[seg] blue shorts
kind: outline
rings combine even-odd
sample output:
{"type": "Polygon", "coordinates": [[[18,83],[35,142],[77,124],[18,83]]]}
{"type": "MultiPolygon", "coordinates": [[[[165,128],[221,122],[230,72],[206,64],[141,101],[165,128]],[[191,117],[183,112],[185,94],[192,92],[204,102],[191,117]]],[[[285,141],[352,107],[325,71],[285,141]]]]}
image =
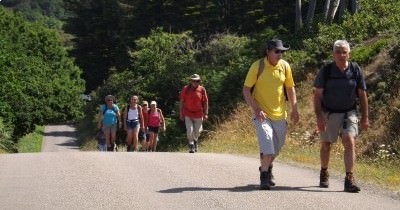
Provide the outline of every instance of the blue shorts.
{"type": "Polygon", "coordinates": [[[135,119],[137,120],[127,120],[126,123],[127,129],[131,129],[138,128],[140,127],[139,120],[135,119]]]}

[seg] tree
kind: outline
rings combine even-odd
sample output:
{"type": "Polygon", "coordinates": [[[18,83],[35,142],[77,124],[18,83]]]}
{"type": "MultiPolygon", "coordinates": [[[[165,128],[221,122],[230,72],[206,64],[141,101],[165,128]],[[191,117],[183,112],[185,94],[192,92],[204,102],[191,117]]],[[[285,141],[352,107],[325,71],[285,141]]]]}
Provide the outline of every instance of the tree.
{"type": "Polygon", "coordinates": [[[351,6],[350,5],[350,10],[352,14],[356,13],[358,11],[358,7],[357,0],[350,0],[351,6]]]}
{"type": "Polygon", "coordinates": [[[296,0],[296,11],[295,26],[295,30],[297,31],[302,28],[302,20],[301,5],[301,0],[296,0]]]}
{"type": "Polygon", "coordinates": [[[129,47],[126,38],[126,31],[124,31],[124,24],[126,20],[123,12],[117,0],[88,0],[84,1],[74,0],[67,0],[66,3],[68,10],[75,14],[67,20],[67,24],[64,28],[67,32],[74,35],[75,48],[71,51],[71,55],[75,57],[77,65],[84,70],[83,78],[86,80],[86,90],[90,91],[95,89],[102,84],[110,75],[116,71],[121,71],[131,66],[129,58],[128,51],[129,47]]]}
{"type": "Polygon", "coordinates": [[[316,7],[317,1],[318,0],[310,0],[308,9],[307,13],[306,22],[306,26],[307,30],[309,30],[311,26],[311,24],[313,20],[316,7]]]}
{"type": "Polygon", "coordinates": [[[327,17],[326,21],[329,23],[332,23],[334,19],[338,8],[340,3],[340,0],[333,0],[330,3],[327,17]]]}
{"type": "Polygon", "coordinates": [[[2,102],[0,102],[0,117],[9,125],[13,128],[13,137],[19,137],[33,130],[37,124],[41,125],[51,123],[77,119],[82,116],[81,109],[84,103],[80,98],[80,94],[83,93],[84,82],[80,77],[81,71],[74,64],[72,59],[67,56],[67,53],[61,41],[58,37],[55,31],[46,28],[42,25],[36,23],[32,24],[28,22],[21,16],[19,16],[0,7],[0,55],[8,55],[6,56],[0,56],[0,65],[3,69],[0,73],[0,95],[2,95],[2,102]]]}
{"type": "Polygon", "coordinates": [[[331,0],[325,0],[325,3],[323,9],[323,14],[324,20],[327,20],[330,7],[331,3],[331,0]]]}
{"type": "Polygon", "coordinates": [[[337,14],[338,22],[341,22],[342,18],[342,17],[344,13],[347,8],[348,2],[348,0],[341,0],[340,3],[339,8],[337,14]]]}

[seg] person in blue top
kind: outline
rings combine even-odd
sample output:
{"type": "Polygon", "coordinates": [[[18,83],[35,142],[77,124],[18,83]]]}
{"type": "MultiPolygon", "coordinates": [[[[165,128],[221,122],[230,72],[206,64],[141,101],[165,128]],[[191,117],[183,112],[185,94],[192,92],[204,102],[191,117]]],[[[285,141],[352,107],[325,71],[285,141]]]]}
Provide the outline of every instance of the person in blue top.
{"type": "Polygon", "coordinates": [[[122,127],[121,119],[121,115],[118,107],[114,102],[115,97],[111,95],[107,95],[105,98],[105,104],[101,105],[100,108],[98,116],[98,129],[102,128],[106,137],[107,151],[113,151],[114,149],[116,136],[117,126],[122,127]]]}

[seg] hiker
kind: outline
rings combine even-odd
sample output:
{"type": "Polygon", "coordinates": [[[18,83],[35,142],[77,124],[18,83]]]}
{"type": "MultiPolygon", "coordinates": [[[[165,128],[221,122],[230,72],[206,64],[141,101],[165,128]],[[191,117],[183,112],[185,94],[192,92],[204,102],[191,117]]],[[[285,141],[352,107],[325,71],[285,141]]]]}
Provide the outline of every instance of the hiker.
{"type": "Polygon", "coordinates": [[[156,151],[158,135],[160,127],[161,126],[162,131],[166,132],[166,127],[164,117],[161,109],[157,108],[157,104],[156,101],[151,101],[150,105],[150,109],[148,111],[148,122],[147,122],[149,137],[149,146],[148,150],[151,151],[156,151]]]}
{"type": "Polygon", "coordinates": [[[246,102],[252,109],[254,113],[252,119],[255,126],[259,144],[261,165],[260,169],[260,190],[269,190],[271,186],[276,185],[273,181],[272,168],[274,159],[278,156],[280,151],[284,144],[287,130],[286,96],[291,106],[291,120],[296,124],[299,120],[299,114],[297,108],[297,101],[291,67],[286,61],[282,60],[283,53],[290,49],[284,46],[281,40],[274,39],[267,42],[266,48],[263,51],[264,57],[252,64],[248,72],[244,83],[243,94],[246,102]]]}
{"type": "Polygon", "coordinates": [[[126,138],[127,148],[127,152],[136,151],[138,151],[138,139],[139,129],[143,131],[144,127],[144,120],[142,112],[142,108],[138,103],[139,99],[137,95],[134,95],[130,97],[130,101],[124,111],[124,128],[127,133],[126,138]],[[132,148],[132,144],[133,142],[133,146],[132,148]]]}
{"type": "Polygon", "coordinates": [[[344,185],[344,191],[349,192],[359,192],[360,188],[356,185],[353,173],[353,168],[355,164],[355,140],[358,134],[357,97],[359,98],[361,109],[361,128],[367,130],[369,126],[368,113],[368,101],[366,93],[366,84],[360,67],[355,63],[349,61],[350,57],[350,44],[345,40],[337,40],[333,46],[333,62],[323,66],[320,70],[314,82],[314,108],[316,116],[318,129],[320,133],[321,142],[320,153],[321,164],[320,179],[320,188],[329,188],[329,176],[328,169],[331,147],[336,142],[339,135],[341,137],[344,150],[344,162],[346,173],[344,185]]]}
{"type": "Polygon", "coordinates": [[[139,132],[139,141],[141,142],[142,148],[141,146],[141,151],[147,151],[148,149],[149,136],[147,130],[147,122],[148,112],[149,110],[148,103],[147,101],[143,101],[142,106],[142,112],[144,125],[143,129],[140,129],[139,132]]]}
{"type": "Polygon", "coordinates": [[[98,150],[102,152],[106,152],[107,150],[107,146],[105,136],[103,129],[100,128],[96,133],[97,145],[98,150]]]}
{"type": "Polygon", "coordinates": [[[107,151],[114,151],[115,145],[117,126],[122,127],[121,120],[121,115],[118,106],[114,103],[115,97],[111,95],[107,95],[105,98],[105,104],[101,105],[100,108],[98,116],[98,129],[102,128],[105,134],[105,136],[107,147],[107,151]]]}
{"type": "Polygon", "coordinates": [[[201,84],[201,77],[197,74],[193,74],[190,78],[190,84],[186,85],[182,90],[180,94],[180,120],[184,120],[186,128],[187,137],[188,141],[189,153],[193,153],[198,151],[198,139],[202,130],[203,119],[204,120],[208,119],[208,98],[207,93],[205,89],[201,84]]]}

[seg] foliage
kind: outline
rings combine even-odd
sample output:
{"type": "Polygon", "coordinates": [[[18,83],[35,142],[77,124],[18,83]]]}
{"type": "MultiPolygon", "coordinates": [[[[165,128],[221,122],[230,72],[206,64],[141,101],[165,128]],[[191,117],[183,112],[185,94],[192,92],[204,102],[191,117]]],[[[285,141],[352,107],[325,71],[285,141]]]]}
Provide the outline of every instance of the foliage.
{"type": "Polygon", "coordinates": [[[21,136],[31,131],[35,128],[35,124],[43,124],[68,120],[72,120],[82,116],[80,109],[83,103],[79,97],[83,90],[84,81],[80,79],[80,71],[73,63],[72,59],[68,58],[66,52],[54,31],[49,30],[38,24],[32,24],[28,23],[21,17],[0,8],[0,65],[3,69],[0,73],[0,82],[2,85],[0,91],[3,100],[0,105],[0,116],[9,124],[13,125],[13,135],[17,137],[21,136]]]}
{"type": "Polygon", "coordinates": [[[375,56],[383,49],[387,46],[387,40],[383,39],[381,40],[379,40],[371,45],[365,45],[361,47],[356,48],[352,50],[351,51],[351,56],[352,60],[356,62],[360,65],[364,65],[362,66],[369,64],[370,62],[373,58],[375,56]]]}
{"type": "Polygon", "coordinates": [[[38,22],[50,28],[57,29],[62,29],[62,20],[66,19],[70,15],[64,10],[63,0],[14,0],[13,1],[9,0],[5,0],[1,2],[2,5],[22,14],[23,14],[26,19],[32,22],[38,22]]]}
{"type": "Polygon", "coordinates": [[[2,118],[0,116],[0,151],[6,151],[11,152],[13,151],[13,147],[14,145],[11,139],[12,130],[11,126],[4,123],[2,118]]]}
{"type": "Polygon", "coordinates": [[[37,126],[34,131],[34,132],[28,134],[19,139],[17,146],[18,153],[28,153],[41,152],[42,143],[44,132],[44,126],[37,126]]]}

